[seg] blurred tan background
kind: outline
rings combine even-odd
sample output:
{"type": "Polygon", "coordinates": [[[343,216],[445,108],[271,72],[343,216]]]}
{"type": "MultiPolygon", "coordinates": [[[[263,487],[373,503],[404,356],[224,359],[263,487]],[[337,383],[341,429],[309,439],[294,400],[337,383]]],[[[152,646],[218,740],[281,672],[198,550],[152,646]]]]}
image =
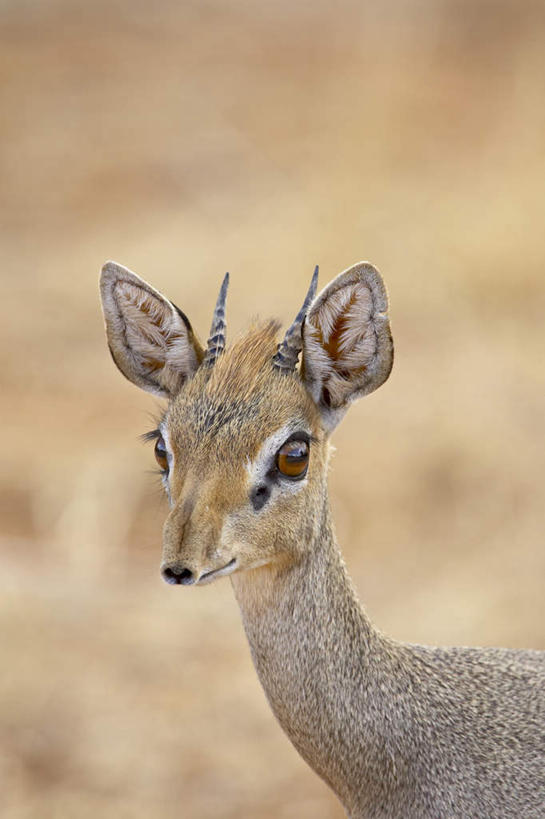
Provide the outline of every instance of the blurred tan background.
{"type": "Polygon", "coordinates": [[[98,270],[108,257],[127,265],[174,299],[205,337],[222,274],[233,274],[227,314],[231,339],[256,312],[290,321],[307,288],[314,263],[321,265],[321,285],[362,257],[379,266],[389,286],[397,354],[392,378],[379,392],[354,406],[336,435],[331,491],[341,544],[365,606],[381,628],[397,638],[423,642],[545,647],[544,329],[545,295],[545,8],[542,3],[439,0],[277,3],[116,0],[4,0],[0,6],[2,335],[0,376],[2,408],[0,623],[0,814],[7,819],[104,817],[337,819],[343,815],[335,799],[296,754],[275,723],[256,679],[228,579],[198,590],[165,586],[159,579],[160,535],[166,507],[153,474],[153,451],[136,440],[150,425],[155,401],[122,379],[106,350],[97,292],[98,270]]]}

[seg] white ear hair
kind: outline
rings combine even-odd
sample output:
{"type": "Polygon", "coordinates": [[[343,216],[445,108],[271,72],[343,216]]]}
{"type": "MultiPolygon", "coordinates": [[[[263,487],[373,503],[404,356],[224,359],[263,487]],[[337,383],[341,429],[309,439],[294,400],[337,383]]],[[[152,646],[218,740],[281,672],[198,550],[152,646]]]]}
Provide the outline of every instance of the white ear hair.
{"type": "Polygon", "coordinates": [[[302,376],[314,400],[320,409],[326,426],[331,429],[336,425],[352,401],[377,389],[389,376],[393,361],[393,345],[387,313],[388,299],[381,276],[371,264],[361,262],[338,275],[315,299],[309,310],[303,330],[303,357],[302,376]]]}
{"type": "Polygon", "coordinates": [[[185,380],[193,375],[203,357],[203,351],[194,334],[188,319],[179,309],[141,278],[116,262],[107,262],[103,267],[100,279],[100,288],[108,342],[114,361],[125,376],[138,386],[159,396],[169,398],[178,392],[185,380]]]}

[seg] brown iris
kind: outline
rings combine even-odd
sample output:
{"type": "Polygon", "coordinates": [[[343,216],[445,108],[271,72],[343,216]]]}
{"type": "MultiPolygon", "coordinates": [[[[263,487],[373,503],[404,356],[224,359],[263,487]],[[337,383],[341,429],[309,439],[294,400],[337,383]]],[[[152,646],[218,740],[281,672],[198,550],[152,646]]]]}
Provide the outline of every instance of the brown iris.
{"type": "Polygon", "coordinates": [[[293,479],[299,479],[303,478],[307,471],[309,458],[309,446],[307,442],[302,440],[293,440],[287,442],[278,450],[276,458],[276,466],[281,474],[293,479]]]}
{"type": "Polygon", "coordinates": [[[166,448],[164,440],[160,435],[156,441],[154,449],[155,458],[159,466],[163,472],[168,472],[168,460],[166,448]]]}

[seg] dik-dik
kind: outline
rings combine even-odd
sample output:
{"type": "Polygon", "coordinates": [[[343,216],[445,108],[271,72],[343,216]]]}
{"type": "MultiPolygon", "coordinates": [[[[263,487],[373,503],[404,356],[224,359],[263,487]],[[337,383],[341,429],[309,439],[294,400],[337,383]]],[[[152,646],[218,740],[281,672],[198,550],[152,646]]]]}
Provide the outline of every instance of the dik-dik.
{"type": "Polygon", "coordinates": [[[327,474],[331,433],[352,401],[375,390],[387,379],[394,359],[386,292],[378,270],[363,262],[341,273],[316,297],[317,270],[302,309],[280,343],[275,320],[255,325],[228,349],[225,340],[226,277],[221,288],[206,349],[201,346],[185,314],[142,279],[112,261],[102,270],[101,289],[108,341],[116,365],[130,381],[170,402],[156,430],[150,434],[171,508],[163,532],[162,576],[168,584],[201,585],[230,574],[259,678],[278,721],[304,759],[332,787],[351,817],[408,819],[545,817],[545,653],[528,650],[429,647],[399,643],[379,633],[361,608],[337,545],[328,501],[327,474]]]}

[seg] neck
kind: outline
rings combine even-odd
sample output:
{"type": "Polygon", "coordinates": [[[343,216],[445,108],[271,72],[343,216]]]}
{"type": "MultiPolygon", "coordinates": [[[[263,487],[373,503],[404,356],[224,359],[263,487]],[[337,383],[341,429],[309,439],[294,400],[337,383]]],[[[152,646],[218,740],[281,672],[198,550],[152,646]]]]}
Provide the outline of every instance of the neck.
{"type": "Polygon", "coordinates": [[[393,646],[375,630],[360,606],[334,538],[329,512],[326,507],[319,533],[300,561],[283,568],[269,566],[233,575],[232,580],[258,675],[277,719],[301,755],[336,792],[349,810],[355,801],[354,782],[364,785],[360,766],[358,777],[354,778],[354,746],[367,737],[372,745],[377,745],[362,705],[376,676],[376,655],[393,651],[393,646]]]}

